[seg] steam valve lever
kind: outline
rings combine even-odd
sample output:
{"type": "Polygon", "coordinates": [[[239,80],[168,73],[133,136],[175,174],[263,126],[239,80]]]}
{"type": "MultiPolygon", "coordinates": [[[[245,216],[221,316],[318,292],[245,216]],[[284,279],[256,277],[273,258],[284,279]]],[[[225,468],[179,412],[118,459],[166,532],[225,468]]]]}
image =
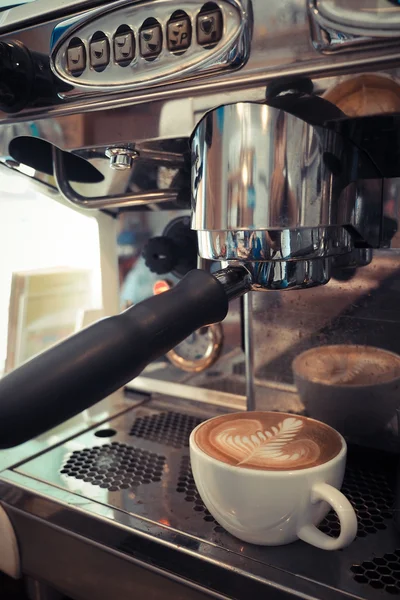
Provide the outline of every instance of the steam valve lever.
{"type": "Polygon", "coordinates": [[[192,270],[172,289],[158,296],[154,296],[128,309],[121,314],[104,319],[80,332],[32,359],[0,380],[0,448],[8,448],[22,443],[65,421],[109,395],[138,375],[147,364],[168,352],[194,331],[206,325],[222,321],[227,314],[229,301],[243,294],[250,289],[250,277],[245,267],[230,267],[212,275],[202,270],[192,270]]]}

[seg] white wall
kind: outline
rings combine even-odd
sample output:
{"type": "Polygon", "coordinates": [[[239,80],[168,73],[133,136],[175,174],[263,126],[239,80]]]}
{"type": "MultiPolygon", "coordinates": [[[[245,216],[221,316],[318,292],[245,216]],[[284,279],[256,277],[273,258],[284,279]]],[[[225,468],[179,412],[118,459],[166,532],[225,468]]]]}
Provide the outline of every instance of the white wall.
{"type": "Polygon", "coordinates": [[[6,356],[8,323],[8,312],[12,272],[44,268],[65,267],[76,267],[93,270],[93,308],[101,308],[101,279],[98,223],[94,217],[83,215],[31,189],[27,180],[22,177],[16,177],[4,170],[0,175],[0,374],[3,369],[6,356]]]}

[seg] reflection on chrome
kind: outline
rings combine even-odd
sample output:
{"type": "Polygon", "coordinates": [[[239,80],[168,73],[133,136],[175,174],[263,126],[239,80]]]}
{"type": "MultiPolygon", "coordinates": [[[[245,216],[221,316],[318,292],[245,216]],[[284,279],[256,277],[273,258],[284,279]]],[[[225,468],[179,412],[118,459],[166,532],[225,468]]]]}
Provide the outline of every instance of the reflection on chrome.
{"type": "Polygon", "coordinates": [[[350,141],[328,127],[314,126],[283,110],[263,104],[249,102],[223,106],[209,112],[199,123],[192,138],[192,227],[198,232],[199,254],[204,259],[243,263],[253,276],[253,289],[288,289],[308,287],[326,283],[330,277],[332,258],[351,255],[348,261],[368,264],[366,257],[352,255],[357,245],[367,248],[379,247],[382,179],[367,155],[350,141]]]}
{"type": "Polygon", "coordinates": [[[357,197],[357,188],[354,184],[367,172],[370,179],[380,176],[366,155],[350,142],[328,128],[313,126],[283,110],[255,103],[240,103],[220,107],[208,113],[197,126],[192,141],[192,168],[193,226],[196,230],[293,229],[354,224],[355,214],[363,204],[357,197]]]}
{"type": "Polygon", "coordinates": [[[207,231],[198,231],[199,252],[202,257],[211,260],[242,260],[257,261],[264,260],[279,261],[293,259],[313,259],[350,253],[353,247],[350,234],[343,228],[334,227],[322,228],[289,229],[281,230],[207,231]]]}
{"type": "Polygon", "coordinates": [[[246,267],[251,274],[252,278],[252,290],[260,291],[267,290],[278,290],[303,289],[325,284],[329,281],[331,274],[331,258],[322,259],[293,261],[255,262],[244,263],[246,267]]]}

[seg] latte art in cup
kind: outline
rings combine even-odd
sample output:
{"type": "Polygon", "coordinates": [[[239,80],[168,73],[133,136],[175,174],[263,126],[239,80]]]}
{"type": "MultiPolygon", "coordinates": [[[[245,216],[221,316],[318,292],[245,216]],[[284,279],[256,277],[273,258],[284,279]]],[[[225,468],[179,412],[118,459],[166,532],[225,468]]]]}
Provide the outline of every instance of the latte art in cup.
{"type": "Polygon", "coordinates": [[[201,423],[192,432],[189,439],[191,468],[198,493],[213,518],[228,532],[246,542],[270,546],[288,544],[299,539],[316,547],[327,550],[338,550],[353,542],[357,532],[357,518],[351,503],[340,490],[344,477],[347,449],[345,439],[336,431],[324,423],[306,417],[283,413],[250,411],[223,415],[201,423]],[[318,525],[332,508],[336,512],[340,525],[340,531],[338,537],[331,537],[318,529],[318,525]]]}
{"type": "Polygon", "coordinates": [[[195,433],[195,442],[203,452],[218,460],[237,467],[265,470],[295,470],[313,467],[329,461],[339,453],[342,447],[342,441],[336,431],[324,424],[305,417],[276,413],[250,412],[252,413],[237,413],[214,418],[199,426],[195,433]]]}

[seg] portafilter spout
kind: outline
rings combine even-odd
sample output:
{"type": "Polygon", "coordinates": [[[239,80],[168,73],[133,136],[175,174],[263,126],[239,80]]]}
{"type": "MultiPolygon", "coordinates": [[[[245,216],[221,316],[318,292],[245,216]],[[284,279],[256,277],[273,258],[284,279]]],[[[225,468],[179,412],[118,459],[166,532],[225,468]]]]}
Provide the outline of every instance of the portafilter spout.
{"type": "Polygon", "coordinates": [[[169,351],[194,331],[206,325],[223,321],[228,311],[229,301],[247,292],[251,286],[251,276],[245,267],[233,266],[212,275],[202,270],[192,270],[172,289],[160,295],[152,297],[130,308],[118,315],[106,318],[90,326],[30,360],[0,380],[0,448],[12,447],[31,439],[74,416],[112,393],[135,377],[151,362],[169,351]]]}

